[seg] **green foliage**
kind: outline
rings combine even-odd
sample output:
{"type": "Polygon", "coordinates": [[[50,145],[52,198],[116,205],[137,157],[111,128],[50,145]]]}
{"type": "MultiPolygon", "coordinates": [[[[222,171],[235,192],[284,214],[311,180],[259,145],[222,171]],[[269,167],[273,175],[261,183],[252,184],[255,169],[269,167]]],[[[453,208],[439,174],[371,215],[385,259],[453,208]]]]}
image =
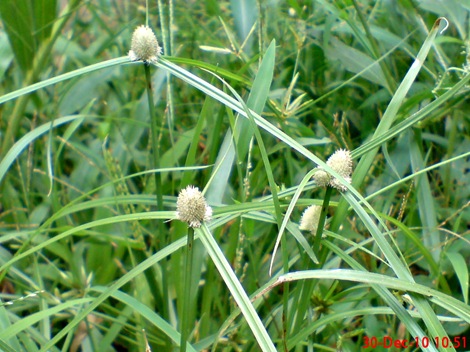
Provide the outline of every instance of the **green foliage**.
{"type": "MultiPolygon", "coordinates": [[[[470,76],[469,9],[463,0],[435,1],[304,1],[268,2],[251,0],[172,2],[139,3],[134,1],[0,1],[0,146],[0,350],[11,351],[173,351],[187,338],[187,351],[267,351],[360,351],[367,337],[440,341],[461,341],[469,333],[470,189],[470,126],[468,97],[470,76]],[[213,219],[195,231],[186,267],[187,226],[176,219],[176,195],[187,185],[198,186],[213,209],[213,219]],[[134,27],[146,22],[145,13],[165,52],[156,63],[131,62],[127,56],[134,27]],[[323,162],[339,148],[349,149],[355,162],[351,184],[323,162]],[[324,205],[317,237],[298,229],[301,213],[309,204],[324,205]],[[318,166],[338,179],[348,191],[318,188],[310,178],[318,166]]],[[[464,350],[432,343],[424,351],[464,350]]]]}

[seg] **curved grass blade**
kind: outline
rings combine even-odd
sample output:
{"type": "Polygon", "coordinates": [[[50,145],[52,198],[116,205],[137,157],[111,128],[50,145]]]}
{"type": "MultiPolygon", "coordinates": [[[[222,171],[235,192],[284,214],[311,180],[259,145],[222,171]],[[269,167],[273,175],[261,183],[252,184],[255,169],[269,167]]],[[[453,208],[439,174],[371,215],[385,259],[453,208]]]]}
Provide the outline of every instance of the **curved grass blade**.
{"type": "Polygon", "coordinates": [[[92,301],[92,298],[79,298],[81,299],[70,300],[61,304],[55,306],[24,317],[22,319],[0,332],[0,339],[8,339],[29,328],[43,319],[50,316],[71,308],[72,307],[86,303],[92,301]]]}
{"type": "Polygon", "coordinates": [[[438,304],[444,308],[450,310],[460,309],[459,317],[470,324],[470,307],[464,303],[454,298],[439,291],[420,284],[410,282],[389,276],[380,274],[362,271],[346,269],[334,269],[330,270],[308,270],[285,274],[279,277],[276,284],[280,284],[287,281],[293,281],[309,279],[333,279],[347,281],[359,282],[367,284],[375,284],[397,290],[418,294],[429,299],[434,298],[434,302],[439,302],[438,304]]]}
{"type": "MultiPolygon", "coordinates": [[[[446,19],[440,18],[434,22],[433,27],[420,50],[415,60],[400,84],[390,102],[382,118],[373,135],[372,140],[388,131],[395,120],[399,109],[425,61],[440,27],[441,21],[446,19]]],[[[379,148],[374,148],[362,157],[355,169],[352,180],[353,187],[359,187],[367,174],[379,148]]],[[[336,230],[343,221],[347,210],[347,205],[344,201],[340,203],[331,224],[331,229],[336,230]]]]}
{"type": "Polygon", "coordinates": [[[230,291],[252,331],[262,351],[271,351],[275,352],[276,350],[264,326],[245,291],[232,269],[217,243],[212,236],[209,230],[205,224],[200,229],[195,230],[199,234],[199,238],[208,252],[224,281],[230,291]]]}
{"type": "MultiPolygon", "coordinates": [[[[150,308],[139,301],[135,298],[121,291],[114,291],[110,296],[120,301],[129,307],[135,312],[143,317],[158,329],[164,332],[174,343],[178,345],[180,341],[180,333],[172,326],[150,308]]],[[[108,287],[96,286],[90,289],[90,291],[95,291],[100,293],[104,293],[108,287]]],[[[195,348],[191,344],[187,343],[187,347],[188,351],[196,352],[195,348]]]]}
{"type": "Polygon", "coordinates": [[[2,339],[0,339],[0,348],[5,352],[17,352],[17,350],[12,348],[13,347],[11,347],[2,339]]]}
{"type": "Polygon", "coordinates": [[[464,257],[460,253],[456,252],[446,252],[446,255],[453,267],[461,287],[463,296],[464,302],[468,304],[469,284],[469,271],[464,257]]]}
{"type": "MultiPolygon", "coordinates": [[[[244,159],[248,151],[251,138],[253,137],[254,127],[250,125],[249,120],[241,119],[237,119],[233,133],[227,132],[224,142],[229,147],[220,149],[218,160],[221,160],[220,165],[214,171],[212,178],[213,181],[208,191],[208,200],[217,203],[221,202],[232,168],[236,156],[240,159],[244,159]],[[233,144],[232,137],[237,143],[233,144]]],[[[265,54],[253,83],[252,88],[245,106],[260,114],[264,107],[268,97],[273,76],[275,55],[275,41],[272,41],[265,54]]],[[[217,74],[218,70],[214,71],[208,71],[220,79],[217,74]]]]}
{"type": "MultiPolygon", "coordinates": [[[[269,275],[272,275],[272,269],[277,250],[281,241],[284,231],[288,223],[291,214],[297,202],[307,183],[313,175],[317,169],[313,169],[305,175],[295,192],[287,209],[280,227],[278,233],[273,251],[269,268],[269,275]]],[[[318,260],[312,250],[313,257],[315,258],[313,262],[318,263],[318,260]]]]}
{"type": "Polygon", "coordinates": [[[60,125],[86,117],[90,117],[91,116],[77,115],[67,116],[59,118],[54,120],[53,123],[49,122],[42,125],[29,132],[19,140],[13,145],[5,156],[0,163],[0,183],[1,183],[6,173],[12,164],[16,159],[29,144],[36,139],[53,128],[60,126],[60,125]]]}
{"type": "Polygon", "coordinates": [[[58,83],[84,74],[93,72],[98,70],[112,67],[118,65],[126,63],[131,64],[127,55],[122,57],[113,59],[105,61],[69,72],[34,84],[28,86],[9,93],[4,95],[0,97],[0,105],[6,102],[38,90],[58,83]]]}
{"type": "Polygon", "coordinates": [[[129,282],[149,268],[168,256],[172,253],[186,245],[186,236],[172,243],[138,265],[121,277],[115,282],[105,289],[103,293],[93,300],[89,305],[76,315],[74,319],[70,322],[57,334],[47,343],[41,347],[40,352],[47,352],[51,347],[55,345],[79,324],[82,320],[102,303],[123,286],[129,282]]]}
{"type": "Polygon", "coordinates": [[[12,258],[0,267],[0,272],[1,272],[16,262],[46,247],[51,244],[83,230],[99,226],[112,224],[122,222],[155,219],[171,220],[175,216],[174,212],[168,211],[163,211],[159,212],[148,212],[128,214],[96,220],[70,229],[43,242],[12,258]]]}

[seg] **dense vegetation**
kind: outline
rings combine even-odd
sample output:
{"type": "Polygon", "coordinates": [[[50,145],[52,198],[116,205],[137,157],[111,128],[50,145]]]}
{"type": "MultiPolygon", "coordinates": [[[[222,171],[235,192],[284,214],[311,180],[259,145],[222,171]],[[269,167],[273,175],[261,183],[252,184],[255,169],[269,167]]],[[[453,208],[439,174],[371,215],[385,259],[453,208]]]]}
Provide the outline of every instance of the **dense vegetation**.
{"type": "Polygon", "coordinates": [[[377,350],[376,341],[419,341],[399,350],[470,350],[469,266],[470,258],[470,121],[468,96],[470,76],[470,9],[466,0],[340,1],[262,0],[192,1],[17,0],[0,2],[0,205],[0,351],[179,351],[181,341],[188,341],[186,351],[344,351],[377,350]],[[177,195],[190,184],[201,189],[213,212],[212,219],[193,229],[176,217],[177,195]],[[155,62],[129,61],[128,54],[134,29],[149,22],[164,52],[155,62]],[[349,150],[354,163],[351,181],[325,161],[337,150],[349,150]],[[310,205],[321,206],[316,230],[303,231],[298,228],[303,211],[310,205]],[[320,186],[311,178],[320,168],[344,190],[320,186]]]}

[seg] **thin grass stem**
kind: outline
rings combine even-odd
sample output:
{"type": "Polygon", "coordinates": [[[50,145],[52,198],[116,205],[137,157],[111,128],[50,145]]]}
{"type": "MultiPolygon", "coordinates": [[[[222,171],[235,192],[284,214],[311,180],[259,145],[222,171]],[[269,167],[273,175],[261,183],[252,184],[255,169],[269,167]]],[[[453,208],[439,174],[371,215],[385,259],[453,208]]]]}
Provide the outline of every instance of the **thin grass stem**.
{"type": "MultiPolygon", "coordinates": [[[[154,104],[153,93],[150,71],[150,66],[144,63],[144,67],[146,79],[147,93],[149,108],[151,131],[152,152],[153,158],[153,168],[157,170],[160,168],[160,160],[159,143],[158,128],[159,126],[154,104]]],[[[166,272],[167,272],[167,260],[163,260],[161,265],[162,277],[163,316],[169,319],[169,307],[168,284],[166,272]]],[[[163,211],[163,200],[161,175],[159,171],[154,173],[157,204],[157,211],[163,211]]],[[[166,246],[168,242],[167,234],[165,234],[164,223],[160,220],[158,220],[158,232],[157,236],[154,236],[153,243],[156,244],[156,239],[158,235],[163,246],[166,246]]],[[[166,338],[167,348],[171,349],[171,341],[166,338]]]]}
{"type": "MultiPolygon", "coordinates": [[[[150,66],[146,64],[144,65],[147,87],[147,93],[149,108],[150,119],[151,127],[151,131],[153,162],[153,169],[160,169],[160,158],[158,138],[158,119],[156,115],[154,103],[152,86],[150,72],[150,66]]],[[[163,200],[161,183],[161,176],[159,172],[155,172],[155,182],[157,202],[157,210],[162,211],[163,209],[163,200]]]]}
{"type": "MultiPolygon", "coordinates": [[[[282,338],[284,350],[288,352],[287,345],[288,334],[287,323],[289,315],[289,284],[283,286],[283,305],[282,328],[282,338]]],[[[289,272],[289,254],[287,244],[286,236],[282,236],[281,240],[281,244],[283,267],[283,272],[285,273],[289,272]]]]}
{"type": "MultiPolygon", "coordinates": [[[[326,191],[321,210],[321,214],[319,220],[319,221],[314,239],[314,253],[318,256],[316,257],[320,258],[319,255],[320,245],[321,241],[324,227],[328,208],[333,188],[329,186],[326,189],[326,191]]],[[[322,265],[322,262],[320,262],[320,265],[322,265]]]]}
{"type": "Polygon", "coordinates": [[[186,347],[190,329],[189,326],[190,321],[189,306],[189,302],[191,298],[191,285],[192,271],[194,236],[194,230],[191,226],[188,229],[188,237],[187,241],[184,277],[183,298],[181,314],[182,314],[181,327],[181,333],[180,352],[186,352],[186,347]]]}

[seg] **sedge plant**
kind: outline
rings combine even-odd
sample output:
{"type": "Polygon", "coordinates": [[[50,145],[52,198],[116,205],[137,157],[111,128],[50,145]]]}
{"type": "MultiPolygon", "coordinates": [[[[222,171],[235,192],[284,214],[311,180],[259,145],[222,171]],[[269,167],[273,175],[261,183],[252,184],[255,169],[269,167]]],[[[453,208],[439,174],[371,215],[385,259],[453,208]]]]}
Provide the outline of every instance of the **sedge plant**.
{"type": "Polygon", "coordinates": [[[147,3],[148,19],[143,27],[141,6],[127,1],[112,4],[73,1],[60,13],[55,1],[19,2],[12,17],[9,2],[0,2],[2,56],[0,71],[3,77],[0,93],[1,139],[0,179],[2,190],[0,222],[0,348],[5,351],[116,350],[234,350],[249,351],[360,350],[370,336],[428,342],[423,351],[463,350],[470,319],[468,304],[469,207],[467,94],[469,80],[467,8],[458,0],[443,9],[430,2],[391,4],[358,0],[348,4],[317,2],[313,5],[290,0],[289,5],[235,7],[238,2],[158,2],[158,10],[147,3]],[[155,35],[148,23],[161,24],[162,32],[155,35]],[[45,17],[34,9],[49,8],[45,17]],[[164,49],[163,55],[156,37],[161,37],[164,49]],[[189,185],[204,185],[204,193],[189,185]]]}

